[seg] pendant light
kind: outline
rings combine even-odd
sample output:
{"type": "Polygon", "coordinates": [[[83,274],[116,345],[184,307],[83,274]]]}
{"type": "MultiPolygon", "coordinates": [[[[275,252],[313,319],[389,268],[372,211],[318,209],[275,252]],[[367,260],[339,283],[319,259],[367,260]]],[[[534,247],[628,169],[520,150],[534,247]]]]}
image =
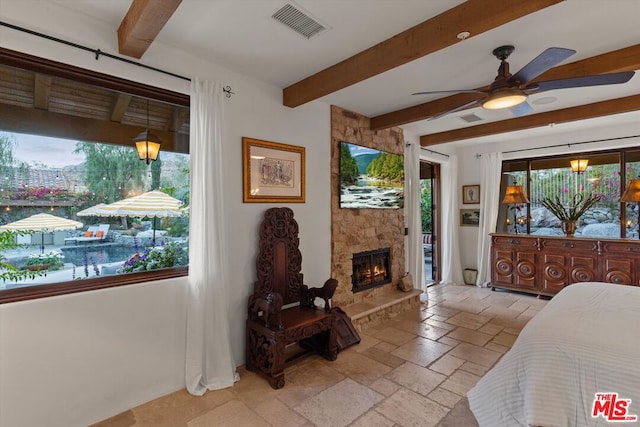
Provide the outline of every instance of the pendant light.
{"type": "Polygon", "coordinates": [[[161,144],[157,136],[150,132],[149,125],[149,101],[147,98],[147,128],[132,140],[136,143],[136,147],[140,160],[146,161],[146,164],[149,165],[153,161],[157,160],[159,153],[161,144]]]}

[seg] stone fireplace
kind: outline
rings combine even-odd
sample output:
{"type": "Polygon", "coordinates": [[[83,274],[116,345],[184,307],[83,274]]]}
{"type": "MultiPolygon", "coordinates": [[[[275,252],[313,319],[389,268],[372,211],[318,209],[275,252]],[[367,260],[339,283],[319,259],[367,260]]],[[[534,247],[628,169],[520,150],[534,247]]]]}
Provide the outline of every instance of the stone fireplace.
{"type": "Polygon", "coordinates": [[[354,253],[352,259],[352,292],[358,292],[384,285],[392,281],[390,258],[390,248],[382,248],[376,250],[354,253]]]}
{"type": "Polygon", "coordinates": [[[346,110],[336,106],[331,106],[331,275],[339,284],[333,297],[333,304],[342,308],[350,317],[355,327],[361,331],[419,305],[421,291],[402,292],[397,289],[398,280],[406,274],[405,259],[405,225],[403,209],[350,209],[340,208],[339,198],[340,184],[340,145],[342,141],[401,155],[404,153],[405,142],[402,129],[398,127],[375,131],[370,129],[370,119],[360,114],[346,110]],[[371,255],[381,248],[387,249],[386,261],[381,265],[371,259],[371,255]],[[363,258],[368,257],[368,266],[362,264],[354,254],[367,253],[363,258]],[[386,271],[384,279],[377,280],[380,276],[379,271],[382,265],[386,271]],[[374,275],[374,280],[367,281],[366,277],[374,275]],[[360,277],[355,283],[353,277],[360,277]]]}

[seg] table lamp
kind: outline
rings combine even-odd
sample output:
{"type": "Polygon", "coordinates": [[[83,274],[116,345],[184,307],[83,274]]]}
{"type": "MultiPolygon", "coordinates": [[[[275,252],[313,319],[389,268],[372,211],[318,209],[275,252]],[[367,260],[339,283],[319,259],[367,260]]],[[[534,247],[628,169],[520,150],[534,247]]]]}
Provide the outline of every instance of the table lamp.
{"type": "MultiPolygon", "coordinates": [[[[632,178],[629,182],[625,191],[620,199],[621,202],[628,203],[633,203],[631,202],[640,203],[640,179],[633,180],[632,178]]],[[[640,228],[639,230],[639,240],[640,238],[640,228]]],[[[640,215],[640,210],[638,210],[638,214],[640,215]]],[[[638,225],[640,226],[640,220],[638,225]]],[[[640,206],[637,207],[640,209],[640,206]]]]}
{"type": "Polygon", "coordinates": [[[524,203],[529,203],[529,200],[524,190],[522,185],[511,185],[506,188],[505,196],[502,202],[504,204],[514,204],[514,218],[513,222],[516,235],[518,233],[518,222],[517,222],[515,206],[516,205],[524,203]]]}

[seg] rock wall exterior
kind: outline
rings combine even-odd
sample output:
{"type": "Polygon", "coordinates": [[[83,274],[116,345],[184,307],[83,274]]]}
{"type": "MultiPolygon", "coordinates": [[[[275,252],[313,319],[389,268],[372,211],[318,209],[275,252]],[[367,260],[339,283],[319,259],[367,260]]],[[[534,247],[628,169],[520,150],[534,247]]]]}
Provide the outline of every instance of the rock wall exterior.
{"type": "Polygon", "coordinates": [[[404,140],[402,128],[394,128],[377,131],[370,130],[370,121],[367,117],[332,105],[331,110],[331,187],[332,243],[331,270],[332,276],[340,282],[333,299],[335,306],[344,306],[362,301],[383,291],[388,287],[396,287],[399,280],[405,273],[405,226],[403,209],[341,209],[339,205],[340,182],[339,177],[340,142],[343,141],[397,154],[404,155],[404,140]],[[352,260],[352,253],[374,250],[385,247],[391,247],[391,264],[392,282],[386,285],[354,294],[351,290],[352,260]]]}

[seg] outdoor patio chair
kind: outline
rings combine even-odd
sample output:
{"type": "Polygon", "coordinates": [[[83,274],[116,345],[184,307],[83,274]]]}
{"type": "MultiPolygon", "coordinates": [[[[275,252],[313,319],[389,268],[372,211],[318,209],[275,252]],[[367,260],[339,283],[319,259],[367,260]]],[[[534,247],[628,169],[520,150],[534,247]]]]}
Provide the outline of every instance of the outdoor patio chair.
{"type": "Polygon", "coordinates": [[[110,225],[108,224],[101,224],[97,227],[90,227],[87,231],[84,236],[73,238],[78,242],[102,241],[106,239],[107,235],[110,225]],[[90,231],[94,232],[90,235],[89,233],[90,231]]]}
{"type": "Polygon", "coordinates": [[[79,240],[84,239],[90,238],[96,235],[96,233],[98,230],[98,226],[89,226],[87,230],[84,232],[82,236],[72,237],[68,237],[64,239],[64,243],[66,246],[67,242],[72,242],[77,243],[79,240]]]}

